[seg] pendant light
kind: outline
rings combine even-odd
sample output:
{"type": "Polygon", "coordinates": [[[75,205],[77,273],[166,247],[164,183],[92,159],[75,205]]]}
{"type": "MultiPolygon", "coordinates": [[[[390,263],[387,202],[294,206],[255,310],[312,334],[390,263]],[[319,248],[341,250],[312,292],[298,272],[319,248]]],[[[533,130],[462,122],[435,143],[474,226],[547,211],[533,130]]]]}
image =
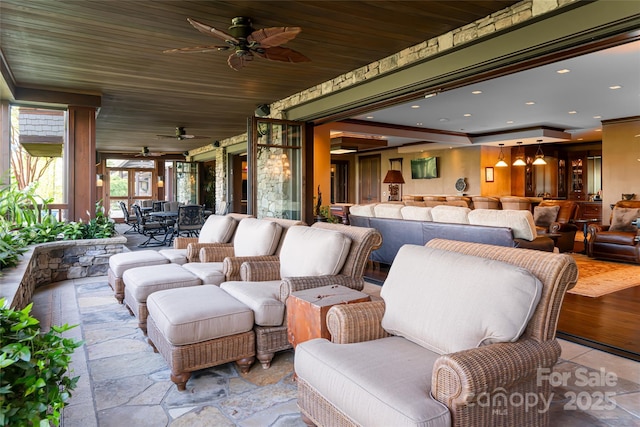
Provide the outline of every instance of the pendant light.
{"type": "Polygon", "coordinates": [[[505,162],[504,157],[503,148],[504,144],[502,143],[499,144],[500,148],[500,152],[499,154],[498,161],[495,165],[495,167],[508,167],[508,164],[505,162]]]}
{"type": "MultiPolygon", "coordinates": [[[[516,156],[516,160],[514,161],[512,165],[515,166],[525,166],[526,164],[523,158],[523,150],[519,148],[518,148],[518,155],[516,156]]],[[[516,143],[518,144],[518,147],[523,143],[520,141],[516,143]]]]}
{"type": "Polygon", "coordinates": [[[541,148],[541,144],[542,140],[537,140],[538,144],[538,149],[535,156],[535,160],[533,161],[533,165],[546,165],[547,163],[544,158],[544,154],[541,148]]]}

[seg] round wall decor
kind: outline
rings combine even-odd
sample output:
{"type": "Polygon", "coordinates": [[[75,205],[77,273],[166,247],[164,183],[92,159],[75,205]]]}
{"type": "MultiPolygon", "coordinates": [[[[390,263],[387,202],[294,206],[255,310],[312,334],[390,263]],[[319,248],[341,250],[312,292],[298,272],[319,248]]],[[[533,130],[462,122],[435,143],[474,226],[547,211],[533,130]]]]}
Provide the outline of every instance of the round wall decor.
{"type": "Polygon", "coordinates": [[[455,186],[456,190],[461,193],[464,192],[467,186],[467,184],[465,180],[465,178],[460,178],[456,181],[455,186]]]}

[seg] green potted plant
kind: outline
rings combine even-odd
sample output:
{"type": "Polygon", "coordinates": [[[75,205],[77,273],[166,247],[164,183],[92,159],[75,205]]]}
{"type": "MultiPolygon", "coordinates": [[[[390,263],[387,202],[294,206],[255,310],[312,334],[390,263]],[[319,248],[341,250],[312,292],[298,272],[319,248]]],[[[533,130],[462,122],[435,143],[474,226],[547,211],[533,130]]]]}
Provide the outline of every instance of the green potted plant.
{"type": "Polygon", "coordinates": [[[73,351],[82,345],[81,341],[63,337],[62,333],[76,326],[52,326],[48,332],[41,333],[39,321],[30,315],[32,303],[20,311],[6,307],[6,302],[3,297],[0,301],[0,426],[42,426],[59,425],[61,412],[77,383],[79,377],[72,378],[67,374],[73,351]]]}

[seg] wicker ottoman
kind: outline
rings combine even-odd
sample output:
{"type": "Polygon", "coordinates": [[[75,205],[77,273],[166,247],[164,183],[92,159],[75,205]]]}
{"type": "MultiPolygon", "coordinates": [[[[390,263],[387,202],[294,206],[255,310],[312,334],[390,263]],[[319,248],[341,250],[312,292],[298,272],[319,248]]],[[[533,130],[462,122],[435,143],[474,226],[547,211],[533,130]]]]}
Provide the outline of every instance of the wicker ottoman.
{"type": "Polygon", "coordinates": [[[124,273],[129,269],[146,266],[168,264],[170,261],[156,251],[152,250],[142,250],[144,251],[126,252],[112,255],[109,259],[108,282],[111,287],[114,291],[116,299],[122,304],[124,297],[124,283],[122,279],[124,273]]]}
{"type": "Polygon", "coordinates": [[[215,285],[203,285],[184,289],[182,288],[155,292],[148,297],[147,304],[149,315],[147,321],[149,343],[163,356],[171,370],[171,380],[176,384],[179,391],[185,390],[187,382],[193,371],[235,361],[242,373],[246,373],[255,360],[255,336],[252,329],[254,322],[253,311],[215,285]]]}
{"type": "Polygon", "coordinates": [[[153,292],[170,289],[202,285],[202,281],[196,276],[177,264],[166,264],[134,268],[125,271],[123,276],[124,288],[124,302],[129,310],[138,320],[138,325],[146,335],[148,313],[146,304],[148,296],[153,292]]]}

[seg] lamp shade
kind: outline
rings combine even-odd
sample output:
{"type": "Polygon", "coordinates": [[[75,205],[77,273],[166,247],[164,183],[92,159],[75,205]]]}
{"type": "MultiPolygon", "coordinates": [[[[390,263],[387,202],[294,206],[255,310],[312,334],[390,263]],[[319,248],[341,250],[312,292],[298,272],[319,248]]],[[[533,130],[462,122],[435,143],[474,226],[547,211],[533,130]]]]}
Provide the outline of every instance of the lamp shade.
{"type": "Polygon", "coordinates": [[[402,175],[401,171],[395,170],[389,170],[386,175],[383,181],[383,183],[396,184],[404,184],[405,182],[402,175]]]}

